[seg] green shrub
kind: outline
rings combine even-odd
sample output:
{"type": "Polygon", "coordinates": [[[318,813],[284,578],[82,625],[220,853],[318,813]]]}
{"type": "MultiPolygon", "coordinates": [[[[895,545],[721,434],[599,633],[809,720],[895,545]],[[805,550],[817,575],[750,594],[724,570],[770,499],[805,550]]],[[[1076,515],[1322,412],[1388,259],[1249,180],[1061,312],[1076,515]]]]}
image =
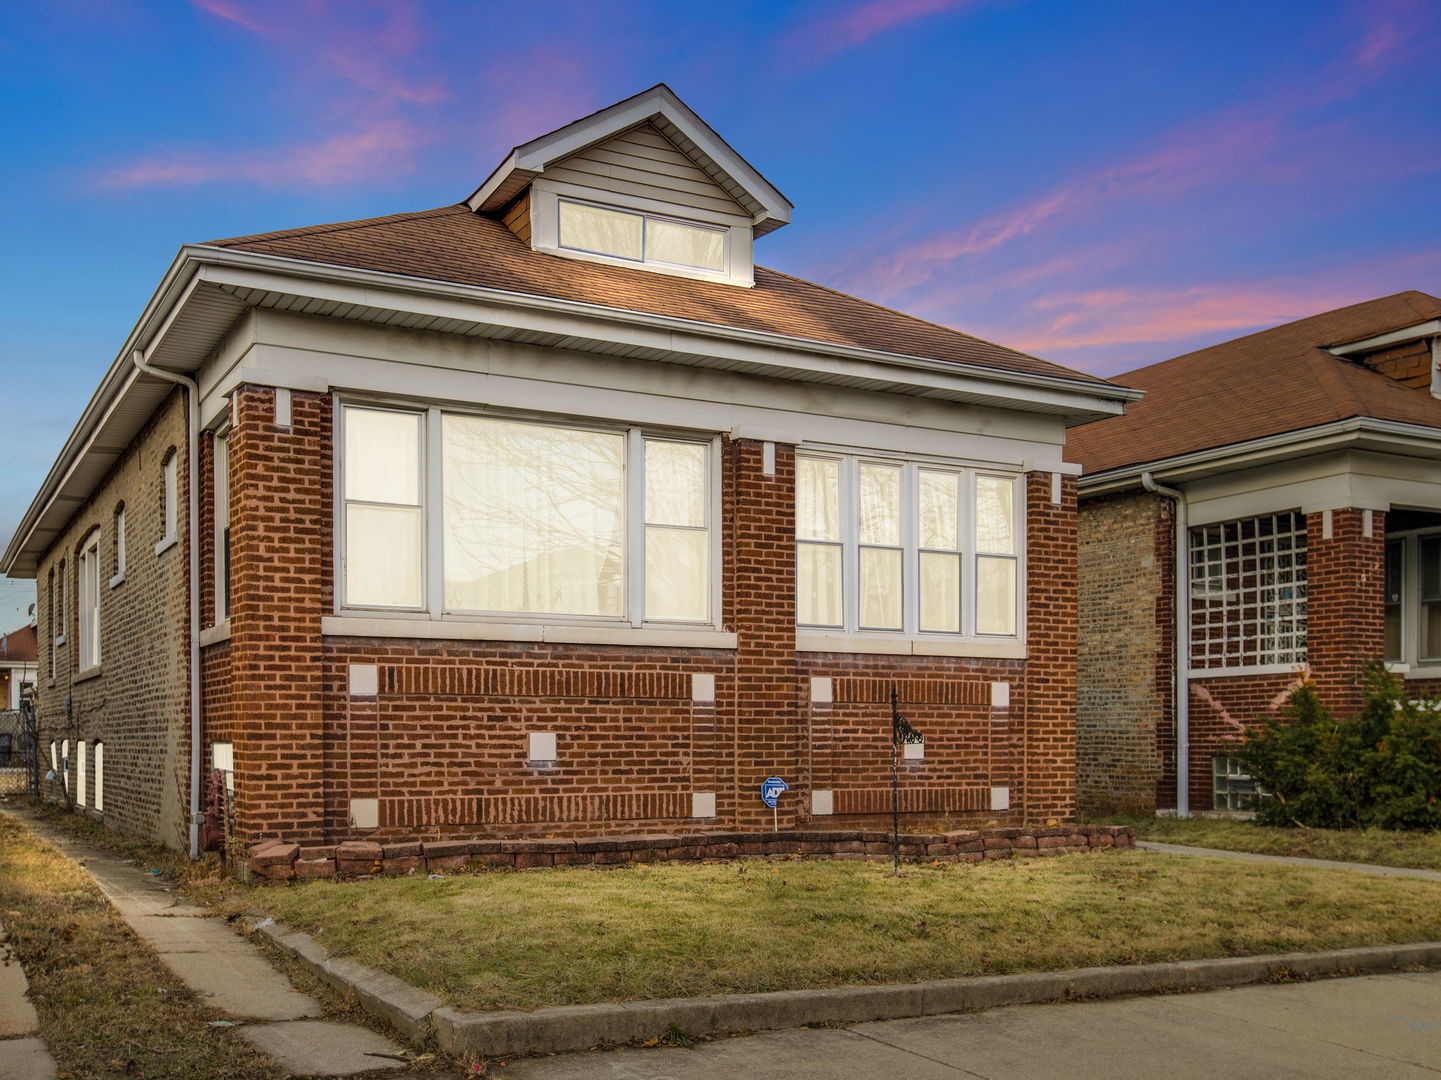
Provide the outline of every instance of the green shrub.
{"type": "Polygon", "coordinates": [[[1364,706],[1356,717],[1337,720],[1322,703],[1313,685],[1305,684],[1292,693],[1286,716],[1265,719],[1249,731],[1237,757],[1242,768],[1272,797],[1256,801],[1258,824],[1326,828],[1441,829],[1441,700],[1411,697],[1401,680],[1379,660],[1368,663],[1363,670],[1364,706]]]}

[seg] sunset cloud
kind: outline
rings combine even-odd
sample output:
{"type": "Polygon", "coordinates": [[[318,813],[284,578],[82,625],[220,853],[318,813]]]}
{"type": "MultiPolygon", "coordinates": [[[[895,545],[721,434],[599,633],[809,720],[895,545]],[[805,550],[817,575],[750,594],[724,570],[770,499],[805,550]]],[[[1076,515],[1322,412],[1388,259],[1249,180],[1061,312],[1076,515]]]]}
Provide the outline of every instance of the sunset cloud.
{"type": "Polygon", "coordinates": [[[863,44],[875,36],[936,15],[983,6],[986,0],[864,0],[860,3],[825,7],[821,14],[797,27],[787,38],[788,44],[796,51],[808,56],[813,60],[820,60],[863,44]]]}

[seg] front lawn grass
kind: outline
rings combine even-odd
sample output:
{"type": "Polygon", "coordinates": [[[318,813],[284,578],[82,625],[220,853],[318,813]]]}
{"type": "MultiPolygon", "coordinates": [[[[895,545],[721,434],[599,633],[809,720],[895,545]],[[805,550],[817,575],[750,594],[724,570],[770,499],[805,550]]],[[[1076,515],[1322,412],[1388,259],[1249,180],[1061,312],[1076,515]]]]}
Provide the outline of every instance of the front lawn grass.
{"type": "Polygon", "coordinates": [[[42,842],[9,816],[0,814],[0,920],[30,982],[29,996],[38,1013],[40,1034],[57,1063],[57,1077],[94,1080],[140,1077],[168,1080],[282,1080],[287,1074],[229,1030],[207,1025],[223,1015],[203,1005],[161,962],[153,950],[131,932],[88,876],[73,862],[42,842]]]}
{"type": "Polygon", "coordinates": [[[1263,827],[1246,820],[1139,817],[1118,819],[1113,822],[1133,826],[1140,840],[1276,855],[1325,859],[1400,867],[1441,870],[1441,833],[1374,830],[1337,830],[1263,827]]]}
{"type": "Polygon", "coordinates": [[[1441,887],[1429,882],[1133,852],[908,868],[898,880],[881,864],[823,861],[634,865],[608,870],[578,868],[289,885],[245,887],[227,902],[237,910],[259,908],[318,937],[325,945],[471,1009],[490,1009],[915,981],[924,979],[1441,939],[1441,887]]]}

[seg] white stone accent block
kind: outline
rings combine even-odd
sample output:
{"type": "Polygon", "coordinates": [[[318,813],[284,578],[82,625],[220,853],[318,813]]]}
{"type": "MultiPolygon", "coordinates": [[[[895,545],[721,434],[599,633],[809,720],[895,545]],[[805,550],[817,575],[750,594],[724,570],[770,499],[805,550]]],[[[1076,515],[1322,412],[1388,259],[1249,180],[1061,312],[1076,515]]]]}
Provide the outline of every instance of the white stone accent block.
{"type": "Polygon", "coordinates": [[[767,476],[774,476],[776,473],[776,445],[774,441],[765,441],[763,444],[763,474],[767,476]]]}
{"type": "Polygon", "coordinates": [[[991,683],[991,706],[998,709],[1010,707],[1010,684],[1006,682],[991,683]]]}
{"type": "Polygon", "coordinates": [[[528,760],[539,762],[549,762],[557,759],[557,737],[555,733],[532,732],[529,736],[528,760]]]}
{"type": "Polygon", "coordinates": [[[902,743],[902,757],[906,760],[923,760],[925,756],[924,747],[924,742],[919,743],[902,743]]]}
{"type": "Polygon", "coordinates": [[[292,400],[291,391],[287,388],[275,388],[274,393],[274,422],[277,427],[288,428],[292,427],[292,400]]]}
{"type": "Polygon", "coordinates": [[[716,682],[714,674],[692,674],[692,701],[698,703],[714,703],[716,695],[715,690],[716,682]]]}
{"type": "Polygon", "coordinates": [[[692,792],[692,817],[699,818],[712,818],[716,816],[716,794],[712,792],[692,792]]]}
{"type": "Polygon", "coordinates": [[[832,790],[813,790],[811,800],[811,812],[813,816],[825,816],[834,814],[834,805],[833,794],[832,790]]]}
{"type": "Polygon", "coordinates": [[[1008,787],[992,787],[991,792],[990,809],[994,811],[1006,810],[1010,810],[1010,796],[1008,787]]]}
{"type": "Polygon", "coordinates": [[[810,682],[810,699],[813,704],[828,704],[833,702],[833,677],[811,677],[810,682]]]}
{"type": "Polygon", "coordinates": [[[353,827],[361,829],[373,829],[378,827],[378,799],[373,798],[350,799],[350,816],[353,827]]]}
{"type": "Polygon", "coordinates": [[[348,664],[349,691],[350,697],[373,697],[378,695],[378,665],[372,664],[348,664]]]}

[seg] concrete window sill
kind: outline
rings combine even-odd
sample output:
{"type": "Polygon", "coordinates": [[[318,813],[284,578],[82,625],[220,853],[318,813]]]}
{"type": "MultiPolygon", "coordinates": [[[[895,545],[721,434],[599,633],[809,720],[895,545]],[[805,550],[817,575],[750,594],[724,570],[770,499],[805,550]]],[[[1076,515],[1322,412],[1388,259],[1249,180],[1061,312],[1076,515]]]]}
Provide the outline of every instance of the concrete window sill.
{"type": "Polygon", "coordinates": [[[162,538],[155,546],[154,551],[157,556],[161,555],[171,548],[178,544],[178,536],[162,538]]]}
{"type": "Polygon", "coordinates": [[[330,637],[381,637],[438,640],[476,640],[586,644],[603,644],[734,650],[738,646],[735,633],[708,629],[640,628],[607,626],[573,626],[542,624],[472,622],[442,620],[341,616],[322,618],[321,633],[330,637]]]}
{"type": "Polygon", "coordinates": [[[94,667],[78,673],[74,677],[73,682],[77,684],[101,677],[104,672],[103,665],[98,665],[94,667]]]}
{"type": "Polygon", "coordinates": [[[123,572],[115,575],[109,579],[108,586],[110,589],[114,589],[125,582],[126,578],[125,574],[123,572]]]}
{"type": "Polygon", "coordinates": [[[199,645],[204,647],[230,640],[231,634],[231,627],[230,620],[226,621],[202,630],[199,636],[199,645]]]}
{"type": "Polygon", "coordinates": [[[886,655],[906,655],[1017,659],[1025,660],[1028,656],[1027,644],[1021,641],[992,642],[947,640],[942,638],[845,634],[820,631],[798,631],[796,637],[796,651],[801,652],[829,652],[886,655]]]}

